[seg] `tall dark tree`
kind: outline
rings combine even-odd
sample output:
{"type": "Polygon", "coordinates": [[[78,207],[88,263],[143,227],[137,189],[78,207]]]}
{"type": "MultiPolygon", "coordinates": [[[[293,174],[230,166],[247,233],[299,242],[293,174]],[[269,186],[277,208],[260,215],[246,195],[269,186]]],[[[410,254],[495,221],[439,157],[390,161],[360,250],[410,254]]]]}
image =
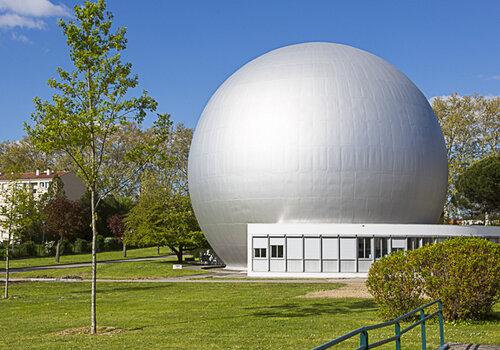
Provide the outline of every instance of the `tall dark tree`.
{"type": "Polygon", "coordinates": [[[138,86],[138,76],[133,74],[131,64],[122,62],[121,52],[126,48],[125,27],[112,31],[113,17],[106,9],[105,0],[95,2],[87,1],[82,5],[74,6],[74,15],[70,21],[59,20],[59,24],[65,35],[73,70],[69,71],[62,68],[57,68],[57,78],[49,79],[48,85],[56,91],[51,101],[34,98],[35,110],[32,116],[32,125],[26,125],[27,133],[38,149],[49,154],[56,152],[62,152],[70,158],[77,174],[85,184],[90,195],[92,236],[91,330],[94,335],[97,329],[96,306],[96,287],[97,265],[96,253],[97,221],[97,210],[102,200],[112,193],[120,190],[133,179],[166,136],[165,132],[169,130],[170,120],[168,114],[158,114],[149,133],[148,142],[138,139],[136,144],[128,144],[120,154],[120,161],[116,161],[115,146],[120,139],[120,130],[134,124],[140,128],[148,112],[156,111],[157,102],[145,92],[134,98],[132,89],[138,86]],[[106,169],[110,169],[109,164],[114,164],[114,171],[111,175],[106,169]]]}
{"type": "Polygon", "coordinates": [[[459,175],[456,188],[457,192],[455,199],[458,204],[464,209],[484,215],[485,226],[489,222],[490,216],[497,216],[500,212],[500,154],[495,154],[485,158],[474,163],[461,174],[459,175]]]}

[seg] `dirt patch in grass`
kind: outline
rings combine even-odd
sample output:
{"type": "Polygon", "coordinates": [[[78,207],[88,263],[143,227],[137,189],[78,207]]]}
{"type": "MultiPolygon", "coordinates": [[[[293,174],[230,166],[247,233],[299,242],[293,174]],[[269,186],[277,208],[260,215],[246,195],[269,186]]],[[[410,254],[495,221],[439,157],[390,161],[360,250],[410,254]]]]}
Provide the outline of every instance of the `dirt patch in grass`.
{"type": "MultiPolygon", "coordinates": [[[[59,336],[64,336],[79,335],[90,334],[90,327],[87,326],[85,327],[69,328],[56,333],[55,334],[59,336]]],[[[106,326],[99,326],[101,327],[97,327],[97,334],[100,335],[111,335],[118,334],[124,332],[124,331],[125,330],[114,327],[106,326]]]]}
{"type": "Polygon", "coordinates": [[[330,290],[324,290],[320,291],[310,292],[304,295],[303,298],[372,298],[371,294],[369,293],[364,280],[353,280],[349,281],[341,282],[343,284],[339,288],[330,290]]]}

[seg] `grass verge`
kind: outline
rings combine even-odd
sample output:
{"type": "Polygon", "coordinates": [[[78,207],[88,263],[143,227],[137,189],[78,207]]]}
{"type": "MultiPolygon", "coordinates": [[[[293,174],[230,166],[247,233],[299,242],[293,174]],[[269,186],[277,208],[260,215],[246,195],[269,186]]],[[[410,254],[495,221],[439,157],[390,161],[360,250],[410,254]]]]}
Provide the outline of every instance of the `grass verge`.
{"type": "MultiPolygon", "coordinates": [[[[0,325],[0,348],[13,350],[22,349],[157,349],[308,349],[361,326],[381,322],[376,313],[376,307],[371,299],[308,299],[299,297],[311,292],[334,288],[335,284],[302,284],[212,283],[208,284],[190,283],[99,283],[98,288],[98,324],[106,329],[120,330],[103,335],[91,336],[80,330],[89,324],[89,283],[14,283],[11,290],[12,299],[0,301],[0,311],[2,318],[0,325]]],[[[490,344],[500,344],[500,306],[496,305],[496,318],[489,321],[445,325],[445,332],[447,341],[490,344]]],[[[416,349],[420,347],[419,326],[403,337],[403,349],[416,349]]],[[[430,341],[429,350],[437,347],[437,324],[431,321],[427,334],[430,341]]],[[[372,341],[390,333],[391,329],[384,333],[370,334],[372,341]]],[[[353,348],[357,343],[357,339],[337,349],[353,348]]],[[[392,345],[381,349],[394,349],[392,345]]]]}
{"type": "MultiPolygon", "coordinates": [[[[127,251],[127,257],[124,258],[121,251],[102,252],[97,254],[98,261],[118,260],[132,258],[136,258],[158,256],[156,247],[132,249],[127,251]]],[[[10,263],[11,268],[16,268],[58,265],[55,261],[54,257],[42,257],[40,258],[31,258],[13,259],[10,263]]],[[[91,254],[74,254],[72,255],[61,255],[59,264],[82,263],[91,262],[91,254]]],[[[171,254],[170,250],[163,246],[160,250],[160,255],[166,255],[171,254]]],[[[1,265],[2,269],[5,266],[1,265]]]]}

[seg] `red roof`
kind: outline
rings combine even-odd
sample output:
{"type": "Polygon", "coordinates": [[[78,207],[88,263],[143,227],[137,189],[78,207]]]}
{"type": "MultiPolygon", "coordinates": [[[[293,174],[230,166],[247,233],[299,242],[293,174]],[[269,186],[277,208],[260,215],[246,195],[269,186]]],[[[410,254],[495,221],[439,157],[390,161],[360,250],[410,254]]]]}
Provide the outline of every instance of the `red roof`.
{"type": "Polygon", "coordinates": [[[38,175],[34,172],[29,172],[17,174],[6,174],[0,173],[0,181],[3,180],[13,180],[12,176],[15,179],[22,180],[28,180],[49,179],[53,179],[56,175],[60,177],[61,176],[68,173],[67,171],[51,171],[49,175],[47,175],[46,171],[40,171],[38,175]]]}

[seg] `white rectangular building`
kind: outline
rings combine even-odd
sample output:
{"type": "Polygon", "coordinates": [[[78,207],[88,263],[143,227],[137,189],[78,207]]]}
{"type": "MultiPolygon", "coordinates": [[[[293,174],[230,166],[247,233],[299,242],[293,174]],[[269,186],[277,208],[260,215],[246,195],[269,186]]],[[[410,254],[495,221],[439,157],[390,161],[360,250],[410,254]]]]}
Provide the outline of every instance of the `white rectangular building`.
{"type": "Polygon", "coordinates": [[[462,236],[478,236],[487,238],[500,244],[500,227],[486,226],[424,225],[369,224],[247,224],[248,249],[247,256],[248,276],[259,277],[288,277],[329,278],[366,277],[372,263],[383,256],[398,250],[410,250],[451,237],[462,236]]]}

